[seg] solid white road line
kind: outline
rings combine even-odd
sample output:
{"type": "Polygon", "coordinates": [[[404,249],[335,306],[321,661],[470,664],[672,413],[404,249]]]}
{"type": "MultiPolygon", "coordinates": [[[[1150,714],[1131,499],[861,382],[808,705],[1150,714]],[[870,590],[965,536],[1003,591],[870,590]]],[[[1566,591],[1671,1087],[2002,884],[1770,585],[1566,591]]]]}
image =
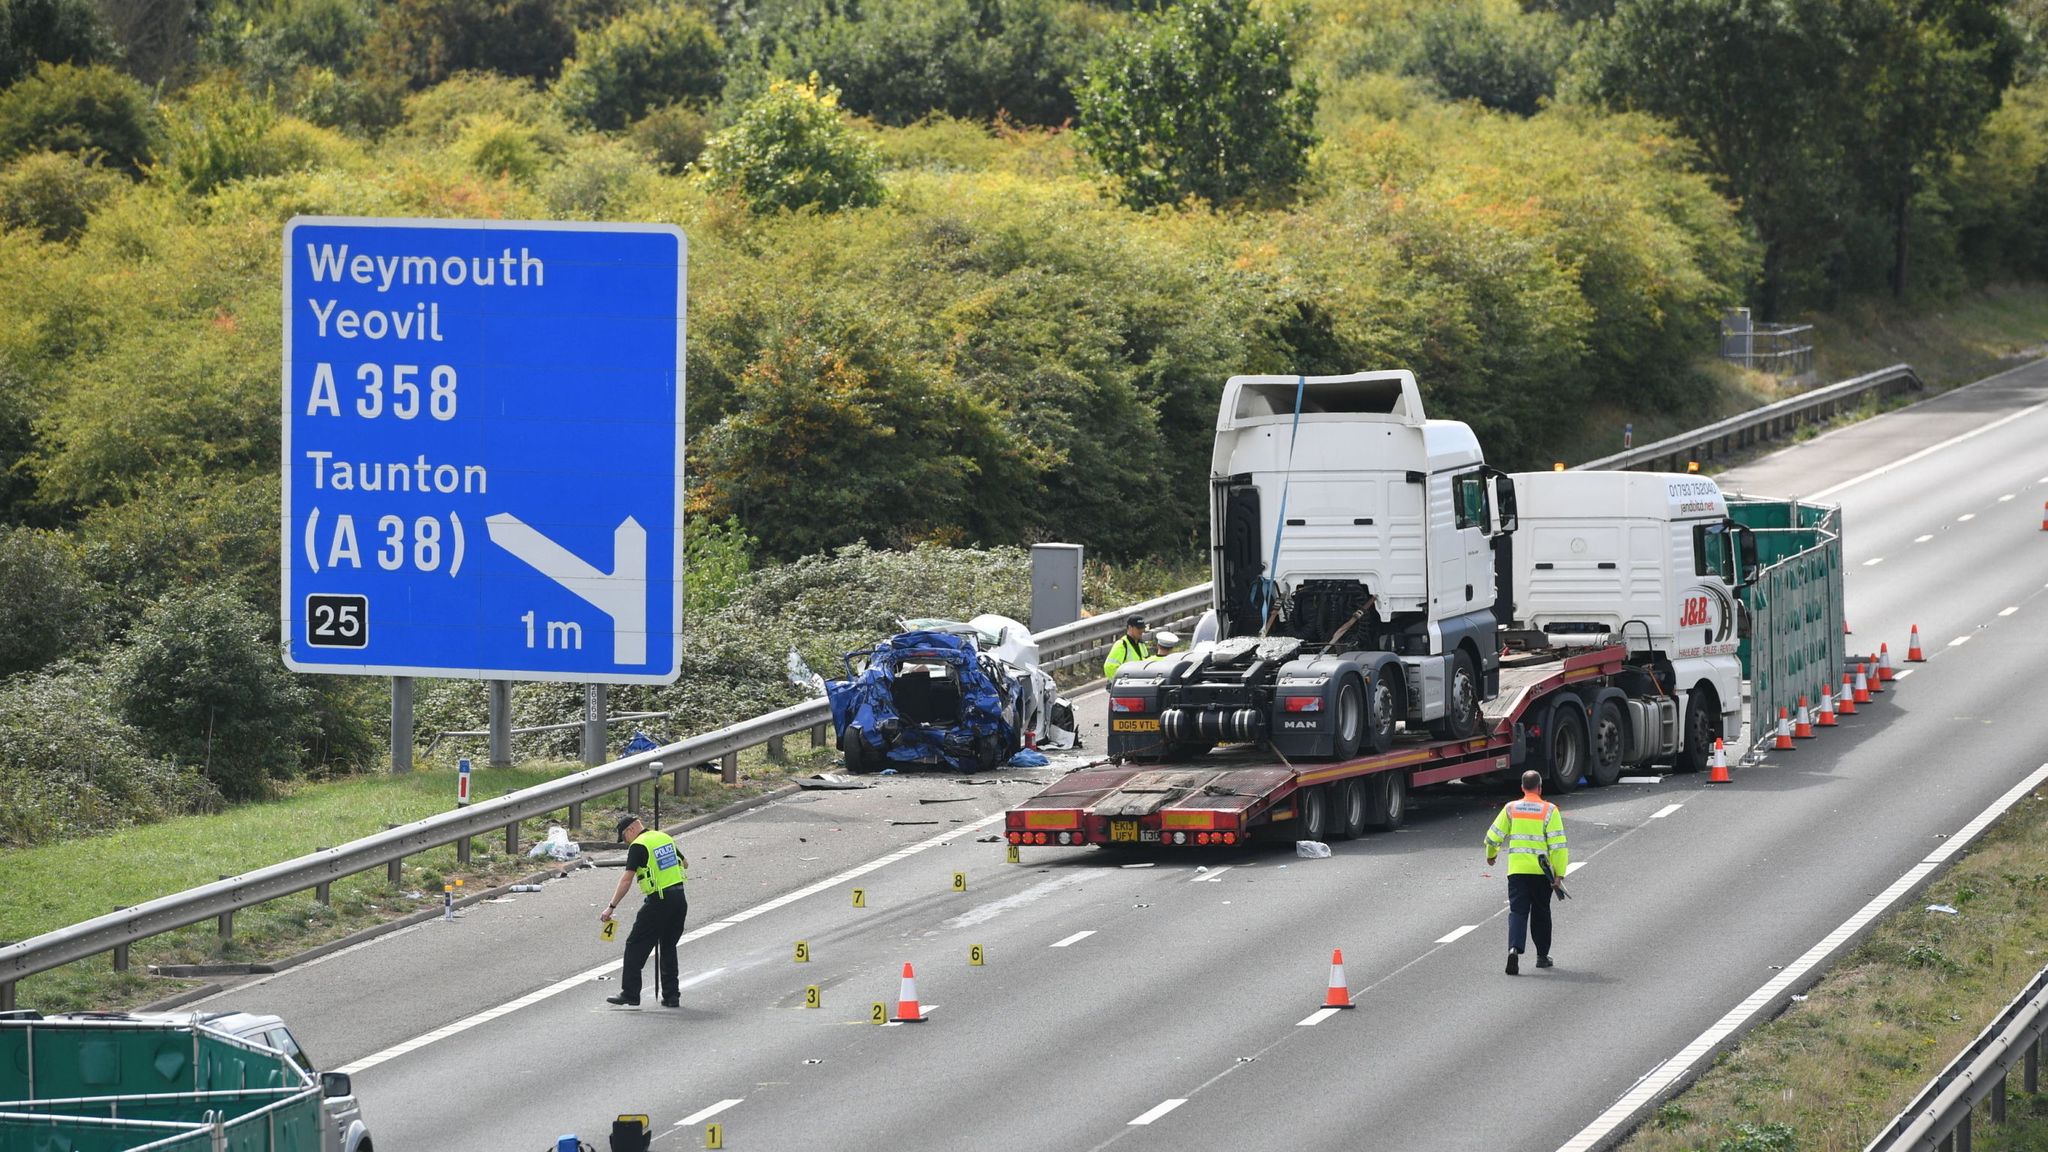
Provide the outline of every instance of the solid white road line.
{"type": "Polygon", "coordinates": [[[1907,668],[1897,672],[1893,681],[1903,680],[1912,674],[1916,670],[1912,668],[1907,668]]]}
{"type": "Polygon", "coordinates": [[[1673,803],[1652,814],[1650,818],[1655,819],[1668,817],[1683,807],[1683,803],[1673,803]]]}
{"type": "Polygon", "coordinates": [[[1769,1008],[1776,999],[1804,981],[1866,927],[1914,889],[1953,854],[1969,846],[1989,825],[2048,778],[2048,764],[2044,764],[2026,777],[1836,929],[1637,1084],[1591,1124],[1560,1147],[1559,1152],[1589,1152],[1688,1077],[1694,1067],[1706,1060],[1723,1042],[1769,1008]]]}
{"type": "Polygon", "coordinates": [[[1877,557],[1865,561],[1863,566],[1876,566],[1884,561],[1884,557],[1877,557]]]}
{"type": "Polygon", "coordinates": [[[1568,866],[1566,870],[1567,877],[1576,873],[1589,863],[1589,861],[1573,861],[1568,866]]]}
{"type": "Polygon", "coordinates": [[[1090,936],[1096,934],[1096,930],[1083,930],[1053,943],[1048,947],[1059,948],[1066,948],[1090,936]]]}
{"type": "Polygon", "coordinates": [[[1214,868],[1205,873],[1197,874],[1188,882],[1218,882],[1222,874],[1228,871],[1232,866],[1227,865],[1214,868]]]}
{"type": "Polygon", "coordinates": [[[1937,452],[1964,442],[2047,408],[2048,400],[2010,414],[1998,420],[1917,451],[1902,458],[1817,492],[1807,495],[1804,499],[1816,501],[1924,458],[1937,452]]]}
{"type": "Polygon", "coordinates": [[[1965,635],[1955,638],[1949,642],[1949,647],[1958,647],[1969,642],[1973,637],[1969,635],[1965,635]]]}
{"type": "Polygon", "coordinates": [[[721,1112],[742,1102],[743,1098],[733,1098],[720,1101],[675,1122],[675,1126],[686,1126],[701,1123],[721,1112]]]}
{"type": "Polygon", "coordinates": [[[2018,606],[2009,606],[1999,612],[1997,616],[2006,617],[2018,612],[2018,606]]]}
{"type": "Polygon", "coordinates": [[[1186,1102],[1186,1098],[1176,1098],[1167,1100],[1130,1121],[1129,1125],[1135,1126],[1142,1125],[1148,1125],[1172,1111],[1186,1102]]]}
{"type": "Polygon", "coordinates": [[[1932,534],[1925,534],[1915,538],[1914,543],[1922,543],[1930,541],[1933,537],[1932,534]]]}
{"type": "Polygon", "coordinates": [[[1454,942],[1469,933],[1477,929],[1480,925],[1470,924],[1458,928],[1437,939],[1434,943],[1439,944],[1446,944],[1454,942]]]}
{"type": "Polygon", "coordinates": [[[1341,1008],[1327,1007],[1317,1011],[1306,1018],[1298,1022],[1296,1026],[1313,1026],[1334,1015],[1341,1011],[1341,1008]]]}
{"type": "MultiPolygon", "coordinates": [[[[828,878],[685,933],[679,940],[679,945],[690,943],[817,893],[835,889],[850,881],[909,857],[972,834],[1005,818],[1000,812],[851,868],[828,878]]],[[[616,960],[563,979],[497,1006],[463,1018],[343,1066],[334,1070],[354,1075],[395,1058],[589,983],[621,966],[616,960]]],[[[725,970],[721,967],[683,981],[683,988],[704,981],[725,970]]]]}

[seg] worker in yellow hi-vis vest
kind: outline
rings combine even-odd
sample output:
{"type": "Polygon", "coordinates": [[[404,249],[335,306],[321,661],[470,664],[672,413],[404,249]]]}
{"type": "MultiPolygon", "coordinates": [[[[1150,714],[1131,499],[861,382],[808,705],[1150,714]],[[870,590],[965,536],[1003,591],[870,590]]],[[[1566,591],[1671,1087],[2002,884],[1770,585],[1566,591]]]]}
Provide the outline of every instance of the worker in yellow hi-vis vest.
{"type": "Polygon", "coordinates": [[[1534,937],[1538,968],[1551,968],[1550,946],[1552,941],[1550,900],[1554,891],[1563,896],[1562,881],[1568,870],[1569,856],[1561,810],[1541,796],[1542,774],[1533,770],[1522,773],[1523,797],[1504,806],[1484,837],[1488,865],[1494,864],[1503,843],[1509,853],[1509,950],[1504,971],[1517,976],[1526,935],[1534,937]]]}
{"type": "Polygon", "coordinates": [[[1147,647],[1144,641],[1146,622],[1144,616],[1134,615],[1126,619],[1126,632],[1110,650],[1103,667],[1104,679],[1114,680],[1118,670],[1124,663],[1151,658],[1153,654],[1147,647]]]}
{"type": "Polygon", "coordinates": [[[627,859],[610,904],[600,913],[600,921],[609,921],[635,880],[643,894],[643,903],[626,940],[619,993],[606,999],[615,1006],[639,1006],[644,966],[651,951],[657,953],[657,978],[662,1007],[680,1007],[678,944],[688,915],[684,887],[687,877],[687,862],[674,839],[657,830],[647,830],[638,815],[629,813],[619,818],[618,829],[619,840],[628,845],[627,859]]]}

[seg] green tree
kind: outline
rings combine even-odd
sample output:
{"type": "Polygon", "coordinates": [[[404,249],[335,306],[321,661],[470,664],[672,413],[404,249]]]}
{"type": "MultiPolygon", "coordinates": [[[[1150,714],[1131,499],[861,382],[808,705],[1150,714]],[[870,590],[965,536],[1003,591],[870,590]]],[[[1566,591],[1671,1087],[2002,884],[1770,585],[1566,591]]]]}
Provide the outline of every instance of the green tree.
{"type": "Polygon", "coordinates": [[[139,176],[152,155],[158,127],[147,91],[133,79],[101,65],[43,64],[31,75],[0,92],[0,162],[33,150],[102,154],[110,163],[139,176]]]}
{"type": "Polygon", "coordinates": [[[575,56],[566,64],[555,86],[556,97],[568,115],[607,131],[618,131],[655,109],[677,102],[708,103],[716,98],[721,87],[720,66],[724,48],[710,22],[693,8],[676,5],[642,7],[596,30],[577,35],[575,56]]]}
{"type": "Polygon", "coordinates": [[[90,651],[101,638],[96,614],[97,592],[79,562],[74,543],[61,533],[24,528],[0,528],[0,677],[44,666],[69,653],[90,651]]]}
{"type": "Polygon", "coordinates": [[[815,77],[803,84],[777,80],[767,92],[744,107],[732,125],[709,141],[698,163],[711,187],[738,193],[754,211],[762,213],[813,207],[826,212],[877,205],[883,198],[879,159],[873,146],[857,132],[839,105],[836,89],[820,88],[815,77]]]}
{"type": "Polygon", "coordinates": [[[1091,155],[1121,186],[1126,201],[1137,206],[1169,205],[1193,196],[1214,203],[1283,199],[1307,172],[1307,152],[1317,140],[1312,126],[1318,93],[1312,79],[1296,84],[1291,76],[1296,49],[1282,25],[1258,15],[1250,0],[1184,0],[1155,16],[1143,18],[1134,32],[1115,38],[1090,69],[1079,97],[1081,139],[1091,155]]]}
{"type": "Polygon", "coordinates": [[[397,0],[384,6],[364,51],[371,68],[405,79],[413,88],[428,87],[462,70],[488,70],[515,77],[542,80],[552,79],[575,48],[574,29],[556,0],[397,0]]]}
{"type": "Polygon", "coordinates": [[[1844,4],[1837,0],[1619,0],[1611,16],[1590,36],[1581,80],[1590,94],[1612,107],[1643,111],[1671,121],[1694,142],[1725,193],[1739,202],[1765,245],[1759,301],[1764,317],[1775,318],[1788,292],[1810,287],[1841,249],[1841,207],[1849,196],[1842,129],[1857,118],[1847,79],[1855,50],[1844,4]]]}
{"type": "Polygon", "coordinates": [[[178,102],[165,111],[167,154],[163,170],[166,179],[188,192],[201,196],[224,184],[248,176],[262,174],[266,166],[265,137],[276,120],[276,110],[268,101],[257,99],[230,76],[218,76],[189,88],[178,102]]]}
{"type": "Polygon", "coordinates": [[[0,89],[32,73],[40,63],[61,63],[83,65],[106,62],[116,55],[115,46],[88,0],[0,0],[0,89]]]}
{"type": "Polygon", "coordinates": [[[85,158],[72,153],[36,152],[20,157],[0,171],[0,226],[29,230],[50,241],[63,242],[83,231],[92,211],[126,183],[120,177],[85,158]]]}
{"type": "Polygon", "coordinates": [[[302,743],[316,734],[311,694],[282,666],[274,646],[275,620],[223,591],[172,592],[145,612],[115,664],[116,689],[124,717],[145,734],[156,754],[196,767],[230,799],[252,799],[266,794],[269,781],[294,776],[302,760],[302,743]]]}
{"type": "Polygon", "coordinates": [[[1416,62],[1410,68],[1429,78],[1451,100],[1473,99],[1488,107],[1527,116],[1536,113],[1541,102],[1552,94],[1559,70],[1571,53],[1572,42],[1562,20],[1549,12],[1524,13],[1512,4],[1501,6],[1482,0],[1457,0],[1421,14],[1416,62]]]}

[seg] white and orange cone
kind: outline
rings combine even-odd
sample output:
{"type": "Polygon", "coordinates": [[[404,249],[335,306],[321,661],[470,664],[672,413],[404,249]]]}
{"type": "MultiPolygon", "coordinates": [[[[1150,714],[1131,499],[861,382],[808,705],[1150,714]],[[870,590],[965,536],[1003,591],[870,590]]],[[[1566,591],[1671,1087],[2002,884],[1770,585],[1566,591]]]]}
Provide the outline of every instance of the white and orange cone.
{"type": "Polygon", "coordinates": [[[1352,1009],[1357,1006],[1350,999],[1342,958],[1341,949],[1333,949],[1328,986],[1324,1007],[1335,1009],[1352,1009]]]}
{"type": "Polygon", "coordinates": [[[1909,649],[1906,660],[1914,663],[1925,662],[1926,658],[1922,650],[1918,628],[1916,623],[1911,629],[1909,649]]]}
{"type": "Polygon", "coordinates": [[[898,1010],[894,1020],[898,1023],[914,1023],[925,1022],[929,1019],[921,1013],[912,964],[905,961],[902,974],[898,1010]]]}
{"type": "Polygon", "coordinates": [[[1802,695],[1799,699],[1799,706],[1792,735],[1799,739],[1812,739],[1815,735],[1812,725],[1812,720],[1808,698],[1802,695]]]}
{"type": "Polygon", "coordinates": [[[1888,649],[1888,644],[1881,644],[1878,659],[1878,680],[1880,684],[1895,680],[1895,670],[1888,649]]]}
{"type": "Polygon", "coordinates": [[[1710,772],[1709,783],[1732,783],[1726,758],[1723,740],[1717,737],[1709,760],[1710,772]]]}
{"type": "Polygon", "coordinates": [[[1853,699],[1856,704],[1871,703],[1871,693],[1865,665],[1859,663],[1854,675],[1853,686],[1853,699]]]}
{"type": "Polygon", "coordinates": [[[1856,711],[1856,702],[1854,688],[1854,673],[1845,671],[1842,688],[1836,699],[1838,710],[1841,715],[1854,715],[1856,711]]]}
{"type": "Polygon", "coordinates": [[[1834,727],[1838,726],[1833,700],[1833,693],[1832,686],[1824,684],[1821,691],[1821,700],[1816,723],[1818,727],[1834,727]]]}
{"type": "Polygon", "coordinates": [[[1790,750],[1794,749],[1793,738],[1787,708],[1781,705],[1774,733],[1773,750],[1790,750]]]}

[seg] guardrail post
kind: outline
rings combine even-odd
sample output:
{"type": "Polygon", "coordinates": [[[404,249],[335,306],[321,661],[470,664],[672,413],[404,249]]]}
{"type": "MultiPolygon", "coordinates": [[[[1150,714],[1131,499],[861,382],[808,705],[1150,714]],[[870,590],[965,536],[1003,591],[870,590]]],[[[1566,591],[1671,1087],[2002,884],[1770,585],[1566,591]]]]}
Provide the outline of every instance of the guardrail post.
{"type": "Polygon", "coordinates": [[[734,751],[726,754],[721,760],[722,782],[729,786],[736,785],[738,781],[738,752],[734,751]]]}
{"type": "Polygon", "coordinates": [[[626,801],[626,807],[628,812],[638,812],[641,806],[642,796],[640,784],[636,782],[628,785],[626,789],[627,796],[626,801]]]}
{"type": "MultiPolygon", "coordinates": [[[[234,909],[219,914],[217,918],[218,934],[223,944],[232,939],[233,932],[234,909]]],[[[223,874],[218,877],[223,880],[229,879],[229,875],[223,874]]]]}
{"type": "Polygon", "coordinates": [[[2030,1095],[2037,1094],[2039,1090],[2039,1066],[2042,1044],[2048,1044],[2048,1032],[2035,1043],[2028,1046],[2025,1054],[2023,1066],[2023,1090],[2030,1095]]]}
{"type": "Polygon", "coordinates": [[[456,841],[456,853],[458,863],[466,865],[471,862],[472,854],[472,847],[471,838],[465,835],[456,841]]]}
{"type": "Polygon", "coordinates": [[[13,982],[0,983],[0,1011],[13,1011],[16,1007],[16,1001],[15,986],[13,982]]]}
{"type": "Polygon", "coordinates": [[[568,819],[569,827],[572,832],[580,832],[583,824],[583,805],[581,801],[570,803],[568,810],[568,819]]]}
{"type": "Polygon", "coordinates": [[[507,855],[517,857],[519,850],[519,835],[520,827],[517,821],[507,824],[505,829],[506,843],[507,855]]]}
{"type": "Polygon", "coordinates": [[[1991,1107],[1990,1112],[1992,1123],[2003,1124],[2006,1119],[2006,1095],[2008,1087],[2009,1074],[2000,1076],[1992,1091],[1990,1098],[1991,1107]]]}
{"type": "MultiPolygon", "coordinates": [[[[117,972],[126,972],[130,967],[129,944],[123,943],[115,946],[112,953],[112,960],[113,970],[117,972]]],[[[113,910],[117,912],[124,910],[129,906],[115,906],[113,910]]]]}
{"type": "Polygon", "coordinates": [[[784,761],[786,757],[784,737],[778,735],[769,738],[767,742],[767,755],[770,760],[778,763],[784,761]]]}
{"type": "MultiPolygon", "coordinates": [[[[402,858],[387,862],[387,880],[390,887],[395,890],[399,888],[402,882],[402,858]]],[[[394,829],[399,825],[387,823],[384,828],[388,831],[394,829]]]]}
{"type": "Polygon", "coordinates": [[[1954,1134],[1955,1144],[1955,1152],[1972,1152],[1973,1138],[1972,1126],[1973,1114],[1973,1109],[1963,1113],[1954,1134]]]}
{"type": "Polygon", "coordinates": [[[827,739],[827,724],[820,723],[810,728],[810,742],[812,749],[826,747],[827,739]]]}
{"type": "Polygon", "coordinates": [[[331,882],[323,881],[315,885],[315,898],[317,903],[324,906],[331,906],[331,882]]]}

